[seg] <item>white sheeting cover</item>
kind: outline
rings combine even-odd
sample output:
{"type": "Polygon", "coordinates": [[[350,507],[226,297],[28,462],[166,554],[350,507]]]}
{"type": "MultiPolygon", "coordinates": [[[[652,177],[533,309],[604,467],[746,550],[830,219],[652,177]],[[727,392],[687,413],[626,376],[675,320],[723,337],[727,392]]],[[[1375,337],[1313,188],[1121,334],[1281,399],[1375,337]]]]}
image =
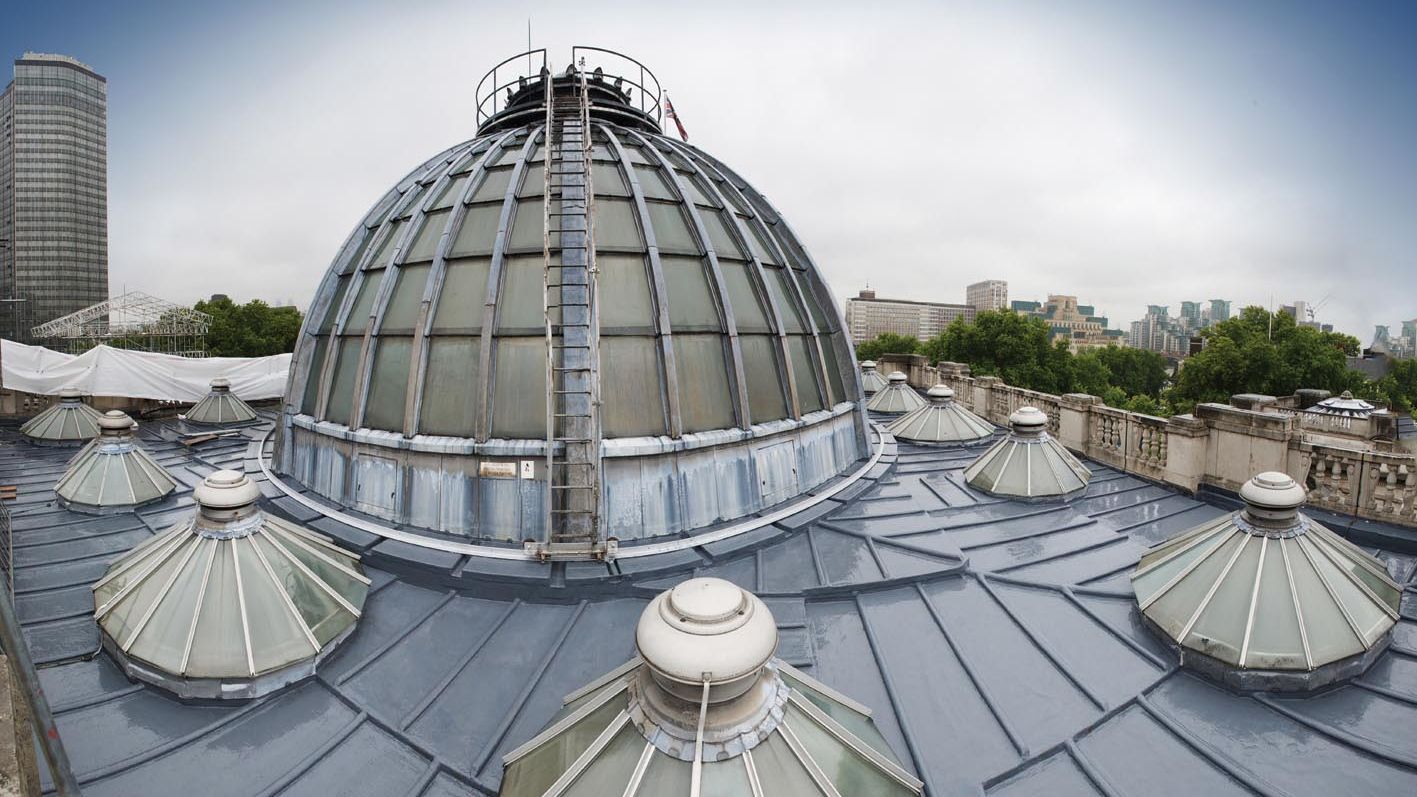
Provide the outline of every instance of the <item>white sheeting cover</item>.
{"type": "Polygon", "coordinates": [[[0,343],[0,385],[8,389],[46,395],[56,394],[64,387],[76,387],[87,395],[195,402],[208,394],[211,379],[224,377],[230,380],[232,392],[248,401],[279,397],[283,395],[292,357],[288,354],[250,358],[190,358],[157,353],[118,349],[101,345],[77,356],[3,339],[0,343]]]}

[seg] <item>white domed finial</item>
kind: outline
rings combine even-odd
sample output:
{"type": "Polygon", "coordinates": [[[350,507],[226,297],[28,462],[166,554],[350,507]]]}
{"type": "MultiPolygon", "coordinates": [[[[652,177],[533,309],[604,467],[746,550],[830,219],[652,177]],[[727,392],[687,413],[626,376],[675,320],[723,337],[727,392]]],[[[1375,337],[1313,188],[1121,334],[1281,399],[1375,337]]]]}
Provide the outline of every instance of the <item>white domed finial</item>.
{"type": "Polygon", "coordinates": [[[943,384],[937,384],[928,390],[926,394],[930,399],[936,403],[943,403],[954,398],[955,394],[953,389],[943,384]]]}
{"type": "Polygon", "coordinates": [[[891,384],[901,384],[907,382],[907,376],[902,372],[898,371],[894,371],[889,374],[888,379],[891,384]]]}
{"type": "Polygon", "coordinates": [[[1009,422],[1014,432],[1024,434],[1035,434],[1046,428],[1048,421],[1047,415],[1040,410],[1030,406],[1020,408],[1009,416],[1009,422]]]}
{"type": "Polygon", "coordinates": [[[1298,510],[1306,501],[1307,491],[1290,476],[1281,472],[1270,471],[1257,474],[1246,482],[1239,491],[1239,495],[1246,505],[1244,513],[1251,522],[1268,527],[1292,527],[1297,519],[1298,510]]]}
{"type": "Polygon", "coordinates": [[[768,608],[760,599],[730,582],[715,578],[694,578],[680,584],[654,598],[642,614],[636,630],[636,645],[658,683],[667,691],[691,703],[698,703],[705,680],[709,683],[711,704],[739,696],[751,686],[777,646],[777,627],[768,608]]]}

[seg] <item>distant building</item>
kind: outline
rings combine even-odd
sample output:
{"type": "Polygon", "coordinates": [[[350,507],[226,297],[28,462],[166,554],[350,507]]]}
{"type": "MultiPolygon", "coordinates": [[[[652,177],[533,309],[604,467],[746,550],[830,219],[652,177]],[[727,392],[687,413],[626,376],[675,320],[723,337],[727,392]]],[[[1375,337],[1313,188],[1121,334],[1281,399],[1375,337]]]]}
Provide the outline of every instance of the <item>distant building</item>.
{"type": "Polygon", "coordinates": [[[1231,302],[1227,300],[1213,299],[1208,301],[1210,305],[1209,314],[1209,324],[1216,324],[1230,319],[1231,315],[1231,302]]]}
{"type": "Polygon", "coordinates": [[[1181,304],[1180,320],[1185,329],[1189,332],[1194,332],[1200,330],[1203,326],[1202,308],[1200,302],[1184,301],[1181,304]]]}
{"type": "Polygon", "coordinates": [[[1191,335],[1182,319],[1169,316],[1169,306],[1149,305],[1146,316],[1142,319],[1132,322],[1129,327],[1128,342],[1132,347],[1153,351],[1165,355],[1179,358],[1187,356],[1191,349],[1191,335]]]}
{"type": "Polygon", "coordinates": [[[1110,345],[1126,345],[1125,335],[1121,331],[1108,329],[1109,318],[1097,315],[1094,306],[1078,304],[1077,297],[1066,295],[1050,295],[1046,303],[1023,301],[1011,302],[1011,309],[1023,315],[1038,318],[1048,323],[1054,340],[1067,340],[1074,351],[1110,345]]]}
{"type": "Polygon", "coordinates": [[[0,299],[0,335],[29,342],[31,327],[108,299],[106,78],[69,56],[27,52],[14,63],[14,78],[0,96],[0,299]]]}
{"type": "Polygon", "coordinates": [[[845,311],[847,325],[854,343],[864,342],[885,333],[901,334],[923,340],[936,336],[957,319],[973,322],[976,309],[968,305],[877,298],[875,291],[867,289],[859,292],[858,297],[847,299],[845,311]]]}
{"type": "Polygon", "coordinates": [[[1009,306],[1007,281],[1002,280],[987,280],[966,286],[966,304],[980,312],[1004,309],[1009,306]]]}

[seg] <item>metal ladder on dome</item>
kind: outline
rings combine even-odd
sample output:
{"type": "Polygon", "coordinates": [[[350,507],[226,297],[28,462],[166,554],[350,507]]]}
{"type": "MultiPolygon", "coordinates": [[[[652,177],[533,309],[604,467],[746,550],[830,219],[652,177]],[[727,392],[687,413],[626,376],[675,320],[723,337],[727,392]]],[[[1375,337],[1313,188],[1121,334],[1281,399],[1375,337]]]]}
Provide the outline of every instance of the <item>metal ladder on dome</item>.
{"type": "Polygon", "coordinates": [[[546,104],[543,212],[544,292],[547,427],[546,468],[546,543],[530,544],[539,559],[613,559],[614,543],[601,540],[600,507],[602,490],[597,271],[595,260],[589,100],[583,63],[569,70],[571,91],[556,93],[552,75],[545,73],[546,104]]]}

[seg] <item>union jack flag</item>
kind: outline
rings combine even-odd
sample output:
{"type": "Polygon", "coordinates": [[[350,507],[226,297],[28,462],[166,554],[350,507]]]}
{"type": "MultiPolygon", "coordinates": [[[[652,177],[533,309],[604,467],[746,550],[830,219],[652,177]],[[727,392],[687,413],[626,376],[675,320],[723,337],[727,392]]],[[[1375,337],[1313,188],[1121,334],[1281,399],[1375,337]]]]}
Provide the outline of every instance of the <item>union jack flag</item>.
{"type": "Polygon", "coordinates": [[[666,116],[674,121],[679,135],[686,144],[689,139],[687,132],[679,117],[675,111],[667,93],[665,95],[665,108],[666,116]]]}

